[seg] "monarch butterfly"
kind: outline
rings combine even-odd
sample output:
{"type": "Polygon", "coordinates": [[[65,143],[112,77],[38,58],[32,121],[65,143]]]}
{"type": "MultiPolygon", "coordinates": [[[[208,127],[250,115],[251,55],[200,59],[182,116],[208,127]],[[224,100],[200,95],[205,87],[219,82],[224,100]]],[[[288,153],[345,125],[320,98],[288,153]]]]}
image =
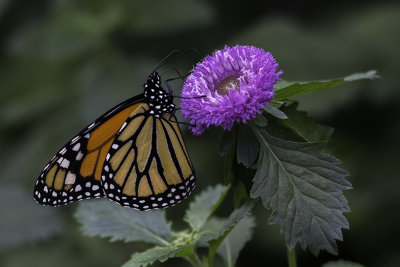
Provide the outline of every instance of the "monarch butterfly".
{"type": "Polygon", "coordinates": [[[188,196],[195,186],[195,173],[184,143],[183,138],[174,113],[175,109],[172,93],[167,93],[161,86],[161,79],[157,72],[153,71],[148,77],[144,87],[144,92],[125,101],[108,111],[81,131],[56,153],[45,167],[36,182],[34,190],[34,198],[40,205],[57,206],[84,199],[105,197],[124,206],[140,210],[145,210],[168,207],[176,204],[188,196]]]}

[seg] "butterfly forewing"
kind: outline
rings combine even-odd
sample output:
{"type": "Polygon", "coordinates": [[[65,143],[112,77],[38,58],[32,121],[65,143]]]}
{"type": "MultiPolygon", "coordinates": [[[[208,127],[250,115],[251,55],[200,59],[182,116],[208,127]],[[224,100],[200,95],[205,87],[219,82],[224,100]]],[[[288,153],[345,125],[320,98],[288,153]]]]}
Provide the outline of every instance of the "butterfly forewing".
{"type": "Polygon", "coordinates": [[[130,102],[125,101],[96,120],[68,142],[51,160],[44,169],[37,180],[34,191],[34,198],[40,204],[44,205],[57,206],[66,204],[70,202],[87,198],[96,198],[104,196],[100,179],[104,161],[107,154],[118,131],[124,122],[139,105],[136,99],[132,98],[130,102]]]}

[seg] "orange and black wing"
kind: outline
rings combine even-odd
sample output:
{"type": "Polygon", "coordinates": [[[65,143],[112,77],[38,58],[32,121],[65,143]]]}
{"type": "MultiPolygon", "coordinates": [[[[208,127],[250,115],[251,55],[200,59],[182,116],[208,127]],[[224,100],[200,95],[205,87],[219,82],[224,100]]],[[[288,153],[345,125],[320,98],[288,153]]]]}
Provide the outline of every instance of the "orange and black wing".
{"type": "Polygon", "coordinates": [[[73,138],[61,149],[53,157],[43,170],[36,182],[34,190],[34,198],[39,204],[53,206],[63,205],[73,201],[89,198],[96,198],[104,196],[103,190],[100,179],[105,159],[107,154],[112,146],[119,131],[123,124],[131,115],[137,111],[143,102],[143,95],[139,95],[121,103],[104,114],[84,129],[73,138]]]}
{"type": "Polygon", "coordinates": [[[195,186],[195,176],[193,167],[185,146],[180,129],[175,117],[168,113],[155,116],[148,113],[149,106],[143,103],[140,108],[129,117],[117,134],[105,159],[101,180],[106,197],[124,206],[142,210],[165,208],[176,204],[189,195],[195,186]]]}

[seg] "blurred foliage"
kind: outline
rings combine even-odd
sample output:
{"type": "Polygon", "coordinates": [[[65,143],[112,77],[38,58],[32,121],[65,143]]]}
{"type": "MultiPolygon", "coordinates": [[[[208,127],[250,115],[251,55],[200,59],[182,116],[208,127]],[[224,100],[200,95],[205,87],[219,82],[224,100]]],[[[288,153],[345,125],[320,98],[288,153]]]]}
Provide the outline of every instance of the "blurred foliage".
{"type": "MultiPolygon", "coordinates": [[[[400,266],[399,244],[394,237],[399,234],[399,228],[400,182],[397,169],[400,127],[399,114],[400,78],[398,74],[400,58],[400,5],[394,1],[338,1],[330,2],[310,1],[308,5],[298,1],[288,4],[233,0],[209,1],[192,0],[182,1],[115,1],[73,0],[13,1],[1,0],[0,5],[0,116],[0,182],[2,190],[0,240],[4,240],[0,254],[0,266],[117,266],[128,260],[132,251],[147,248],[144,244],[130,245],[83,237],[71,215],[77,205],[55,209],[33,206],[32,191],[35,180],[48,159],[74,134],[107,109],[140,92],[145,78],[159,60],[174,49],[197,48],[200,52],[181,56],[169,64],[186,73],[201,58],[226,44],[250,44],[265,48],[275,56],[287,80],[311,80],[338,77],[358,71],[377,69],[383,79],[349,85],[300,97],[300,109],[306,110],[320,122],[335,128],[331,150],[344,162],[344,167],[353,175],[349,178],[355,189],[346,193],[353,211],[347,215],[352,231],[344,231],[344,242],[339,244],[340,258],[370,266],[400,266]]],[[[264,224],[267,218],[262,208],[255,206],[254,211],[257,222],[254,230],[257,234],[243,250],[238,260],[238,266],[246,266],[251,258],[275,266],[286,265],[284,242],[276,227],[264,224]]],[[[223,181],[222,160],[218,155],[216,144],[219,131],[214,129],[199,137],[193,137],[186,131],[186,142],[198,175],[199,191],[207,186],[223,181]]],[[[319,258],[299,251],[298,259],[302,266],[318,266],[337,257],[321,254],[319,258]]],[[[183,211],[189,205],[187,201],[168,211],[169,219],[182,224],[183,211]]],[[[183,262],[171,259],[162,266],[179,266],[183,262]]],[[[181,84],[178,80],[173,86],[178,92],[181,84]]],[[[170,71],[166,75],[177,76],[170,71]]]]}

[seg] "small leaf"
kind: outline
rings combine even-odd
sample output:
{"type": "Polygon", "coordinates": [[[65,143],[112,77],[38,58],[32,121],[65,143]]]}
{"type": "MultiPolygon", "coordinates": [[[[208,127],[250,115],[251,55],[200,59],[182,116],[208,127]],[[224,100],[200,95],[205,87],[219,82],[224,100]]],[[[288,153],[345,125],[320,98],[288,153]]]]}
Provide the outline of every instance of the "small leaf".
{"type": "Polygon", "coordinates": [[[349,206],[343,194],[344,190],[351,189],[351,185],[345,178],[349,174],[337,166],[341,162],[334,157],[321,152],[324,143],[305,143],[282,140],[271,136],[264,129],[254,128],[261,143],[261,148],[257,172],[254,178],[254,183],[251,189],[251,197],[256,198],[260,196],[264,207],[272,209],[272,214],[268,221],[273,224],[280,224],[280,228],[285,237],[288,248],[293,249],[298,242],[303,249],[309,248],[313,254],[318,255],[320,250],[325,250],[332,254],[337,254],[337,246],[335,240],[342,240],[341,228],[347,229],[349,225],[342,212],[349,212],[349,206]]]}
{"type": "MultiPolygon", "coordinates": [[[[231,214],[229,218],[222,225],[221,221],[214,222],[214,224],[210,224],[215,228],[212,229],[215,234],[216,231],[216,236],[209,235],[202,238],[201,242],[209,242],[209,254],[208,258],[209,264],[211,267],[216,252],[218,248],[225,238],[229,233],[238,223],[241,220],[249,214],[254,205],[254,201],[247,201],[243,206],[238,209],[235,209],[231,214]],[[216,225],[220,227],[220,229],[215,229],[216,225]]],[[[202,231],[209,231],[209,229],[205,229],[202,231]]]]}
{"type": "Polygon", "coordinates": [[[284,120],[288,118],[288,117],[284,112],[277,108],[272,106],[273,105],[269,105],[265,107],[264,110],[273,116],[279,119],[280,119],[284,120]]]}
{"type": "Polygon", "coordinates": [[[339,85],[350,82],[365,79],[374,79],[379,78],[375,70],[373,70],[363,73],[357,73],[350,75],[346,77],[336,79],[306,82],[294,82],[292,83],[286,82],[285,87],[281,87],[275,91],[275,95],[274,100],[278,100],[285,99],[296,96],[302,95],[321,90],[339,85]]]}
{"type": "Polygon", "coordinates": [[[238,134],[237,147],[237,161],[238,163],[242,163],[247,168],[251,166],[256,160],[258,156],[259,147],[259,143],[257,139],[252,130],[248,127],[242,124],[240,128],[239,126],[238,134]]]}
{"type": "Polygon", "coordinates": [[[255,221],[254,217],[250,216],[246,216],[240,220],[234,228],[229,233],[225,238],[218,248],[217,253],[222,256],[226,266],[231,267],[235,266],[235,264],[240,252],[248,241],[251,239],[252,234],[252,230],[255,225],[255,221]]]}
{"type": "Polygon", "coordinates": [[[349,261],[339,260],[337,261],[331,261],[327,263],[323,264],[323,266],[321,267],[362,267],[364,266],[358,263],[353,262],[349,261]]]}
{"type": "Polygon", "coordinates": [[[234,132],[232,131],[227,131],[223,130],[220,136],[218,144],[218,153],[222,156],[227,155],[231,150],[234,143],[234,132]]]}
{"type": "Polygon", "coordinates": [[[144,267],[149,265],[157,261],[163,262],[171,258],[176,256],[179,252],[192,246],[191,244],[186,244],[184,245],[171,245],[162,247],[158,246],[149,249],[143,252],[133,254],[130,260],[123,265],[123,267],[144,267]]]}
{"type": "Polygon", "coordinates": [[[209,187],[205,190],[195,197],[195,200],[191,202],[188,209],[185,214],[184,219],[190,226],[193,230],[197,231],[201,229],[208,219],[212,214],[228,192],[230,188],[225,186],[219,185],[214,186],[216,187],[209,187]]]}
{"type": "Polygon", "coordinates": [[[172,235],[171,227],[169,222],[167,222],[164,210],[144,211],[139,211],[126,208],[115,204],[108,200],[96,200],[92,201],[87,201],[80,204],[75,216],[82,225],[83,230],[85,234],[91,236],[110,237],[112,241],[122,240],[126,242],[135,241],[142,241],[160,245],[168,245],[172,235]]]}
{"type": "Polygon", "coordinates": [[[284,112],[288,115],[289,119],[279,122],[283,125],[290,129],[303,139],[308,142],[315,142],[319,141],[328,140],[333,132],[333,128],[321,125],[317,123],[310,117],[308,115],[305,111],[301,111],[297,110],[298,103],[296,102],[283,107],[284,112]]]}

